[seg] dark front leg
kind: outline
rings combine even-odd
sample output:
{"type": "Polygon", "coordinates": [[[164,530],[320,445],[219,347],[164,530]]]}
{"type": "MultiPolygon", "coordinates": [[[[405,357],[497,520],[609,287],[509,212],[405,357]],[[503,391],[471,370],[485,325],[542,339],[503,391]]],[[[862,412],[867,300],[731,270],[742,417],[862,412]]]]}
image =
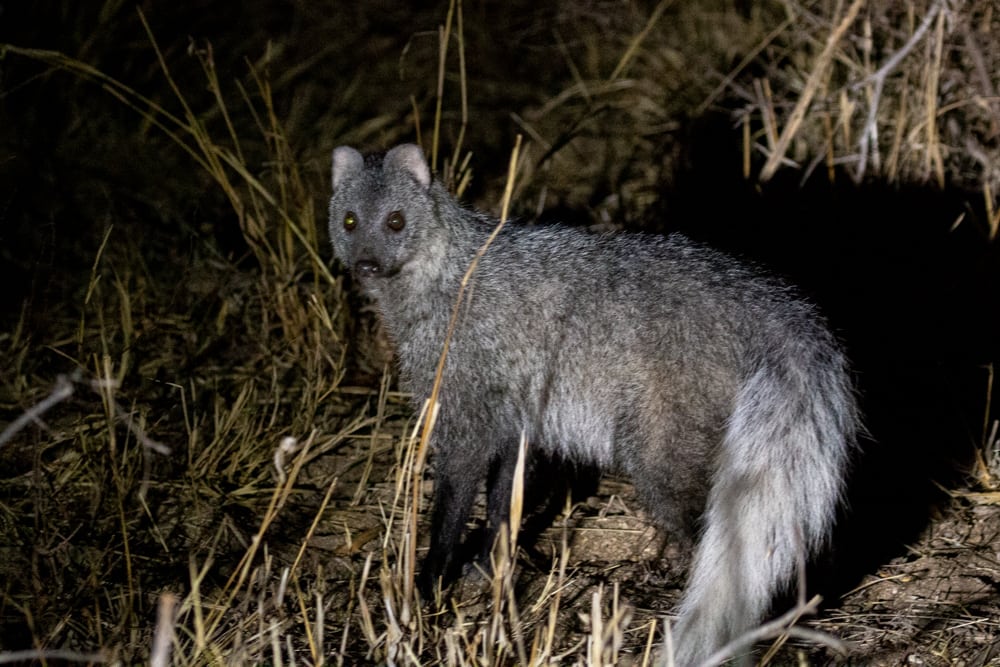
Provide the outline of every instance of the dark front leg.
{"type": "Polygon", "coordinates": [[[454,577],[454,558],[480,482],[486,473],[486,465],[472,456],[449,456],[447,452],[442,452],[436,465],[437,474],[434,507],[432,515],[430,549],[423,562],[417,581],[418,588],[425,599],[431,600],[439,583],[445,587],[454,577]]]}

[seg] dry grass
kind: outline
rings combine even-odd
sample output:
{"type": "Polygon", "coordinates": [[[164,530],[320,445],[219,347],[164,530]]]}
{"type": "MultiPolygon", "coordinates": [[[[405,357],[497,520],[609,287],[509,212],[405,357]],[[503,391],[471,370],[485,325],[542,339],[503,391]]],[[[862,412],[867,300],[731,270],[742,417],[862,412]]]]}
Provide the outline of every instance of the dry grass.
{"type": "MultiPolygon", "coordinates": [[[[24,43],[0,45],[13,77],[4,80],[4,96],[54,81],[80,96],[62,142],[80,156],[92,142],[154,174],[142,193],[109,165],[107,207],[82,182],[100,170],[81,157],[73,220],[88,219],[77,247],[49,263],[50,279],[5,315],[0,342],[0,405],[8,422],[0,437],[0,661],[178,664],[651,664],[662,649],[681,575],[648,554],[649,525],[633,512],[629,487],[605,480],[599,499],[567,507],[528,559],[515,533],[498,543],[494,577],[468,577],[455,596],[420,605],[412,586],[429,486],[423,467],[434,408],[413,416],[394,384],[376,327],[337,266],[330,270],[322,229],[328,149],[335,143],[384,146],[415,135],[431,148],[432,161],[451,188],[490,205],[515,199],[520,211],[583,207],[597,224],[635,222],[658,197],[683,149],[682,119],[722,105],[744,126],[747,170],[846,168],[857,177],[954,182],[983,191],[989,239],[997,234],[996,94],[987,89],[1000,57],[984,38],[999,20],[987,2],[948,3],[766,3],[741,16],[725,3],[659,3],[653,8],[598,2],[496,11],[536,78],[507,75],[511,54],[487,50],[495,25],[456,1],[433,15],[385,16],[407,31],[381,40],[343,32],[344,7],[300,30],[302,52],[291,37],[252,53],[235,85],[225,52],[249,49],[230,33],[211,43],[161,38],[156,19],[105,4],[103,29],[141,43],[123,64],[101,56],[98,37],[87,37],[76,52],[24,43]],[[502,165],[518,131],[529,139],[504,172],[502,165]],[[474,157],[466,145],[489,147],[474,157]]],[[[948,643],[953,654],[1000,641],[992,604],[975,581],[1000,581],[995,545],[1000,446],[988,404],[975,489],[956,498],[949,516],[914,545],[914,557],[891,563],[812,625],[870,652],[882,645],[927,656],[948,643]],[[891,604],[904,577],[918,577],[906,607],[891,604]]],[[[838,642],[792,624],[813,605],[801,604],[757,637],[785,645],[773,663],[826,664],[838,642]]]]}
{"type": "Polygon", "coordinates": [[[830,179],[842,168],[858,182],[872,177],[894,183],[925,182],[980,190],[987,210],[982,230],[992,241],[998,234],[996,197],[1000,183],[997,115],[1000,103],[991,73],[1000,70],[1000,56],[990,42],[1000,19],[993,2],[948,3],[941,0],[907,1],[864,5],[860,3],[784,3],[787,27],[768,35],[756,51],[761,55],[754,63],[765,68],[761,76],[732,75],[726,83],[743,101],[741,120],[746,129],[745,154],[766,157],[759,177],[768,181],[781,166],[802,171],[804,180],[818,167],[824,166],[830,179]]]}

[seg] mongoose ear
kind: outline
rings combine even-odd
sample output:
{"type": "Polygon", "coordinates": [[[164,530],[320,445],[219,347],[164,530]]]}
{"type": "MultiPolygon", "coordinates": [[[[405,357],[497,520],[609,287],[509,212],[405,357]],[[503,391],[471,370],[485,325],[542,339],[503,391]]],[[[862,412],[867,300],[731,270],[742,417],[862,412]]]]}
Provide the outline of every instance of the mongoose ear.
{"type": "Polygon", "coordinates": [[[334,149],[332,156],[332,187],[335,191],[341,183],[349,176],[362,171],[364,167],[364,158],[358,151],[353,148],[346,146],[341,146],[334,149]]]}
{"type": "Polygon", "coordinates": [[[421,148],[414,144],[404,144],[392,148],[386,155],[384,159],[384,168],[399,168],[409,173],[425,188],[430,187],[431,177],[429,168],[421,148]]]}

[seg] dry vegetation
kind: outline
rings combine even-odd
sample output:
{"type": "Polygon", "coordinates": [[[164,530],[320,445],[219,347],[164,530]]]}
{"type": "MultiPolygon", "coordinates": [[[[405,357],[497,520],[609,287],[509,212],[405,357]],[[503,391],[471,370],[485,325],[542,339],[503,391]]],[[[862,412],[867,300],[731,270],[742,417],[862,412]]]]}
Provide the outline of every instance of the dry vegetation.
{"type": "MultiPolygon", "coordinates": [[[[944,221],[968,235],[979,276],[996,277],[1000,179],[1000,11],[992,0],[641,3],[451,3],[425,10],[365,7],[365,3],[245,3],[238,24],[229,5],[203,0],[192,3],[46,3],[4,8],[0,37],[0,254],[8,276],[0,319],[0,662],[203,664],[649,664],[663,648],[665,624],[683,581],[683,556],[662,545],[619,479],[603,479],[593,495],[567,507],[539,537],[511,541],[522,556],[513,570],[503,552],[493,581],[467,577],[453,596],[420,607],[411,588],[414,559],[426,539],[420,522],[434,475],[421,476],[424,415],[414,415],[393,384],[390,351],[370,310],[329,256],[323,220],[329,151],[340,143],[373,149],[415,139],[429,149],[439,174],[468,200],[498,212],[516,134],[525,140],[514,170],[513,207],[523,218],[557,211],[599,226],[665,226],[657,218],[692,162],[692,129],[712,118],[729,155],[752,190],[770,180],[859,181],[961,192],[963,217],[944,221]]],[[[984,314],[985,329],[954,321],[972,350],[964,361],[979,384],[962,411],[973,414],[975,444],[956,477],[935,469],[950,487],[913,531],[852,576],[813,620],[789,615],[765,637],[779,647],[772,664],[1000,665],[1000,443],[992,397],[996,315],[984,314]]],[[[997,303],[997,284],[975,284],[978,313],[997,303]]],[[[961,440],[927,442],[920,450],[960,451],[961,440]]],[[[889,527],[897,519],[875,507],[870,522],[889,527]]],[[[901,486],[918,486],[902,473],[912,468],[895,459],[901,486]]]]}

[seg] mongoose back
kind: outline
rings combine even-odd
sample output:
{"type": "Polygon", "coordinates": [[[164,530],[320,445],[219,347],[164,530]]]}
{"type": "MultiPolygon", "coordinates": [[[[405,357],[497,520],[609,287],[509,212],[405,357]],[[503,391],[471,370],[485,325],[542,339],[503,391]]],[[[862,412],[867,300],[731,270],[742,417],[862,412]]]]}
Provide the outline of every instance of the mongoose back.
{"type": "MultiPolygon", "coordinates": [[[[533,226],[507,224],[487,250],[474,273],[451,340],[440,391],[440,410],[432,441],[436,487],[429,551],[420,571],[424,595],[448,574],[477,490],[487,480],[488,524],[493,532],[507,518],[518,443],[523,431],[529,446],[628,475],[649,514],[670,534],[699,536],[675,628],[676,664],[688,667],[763,620],[774,595],[791,584],[799,561],[822,545],[831,532],[857,427],[857,414],[844,355],[815,309],[784,283],[683,237],[622,233],[596,234],[559,225],[533,226]]],[[[401,383],[419,407],[429,396],[461,279],[497,221],[462,206],[433,178],[420,147],[401,144],[383,155],[364,156],[348,146],[333,151],[330,233],[335,254],[373,299],[398,353],[401,383]]]]}

